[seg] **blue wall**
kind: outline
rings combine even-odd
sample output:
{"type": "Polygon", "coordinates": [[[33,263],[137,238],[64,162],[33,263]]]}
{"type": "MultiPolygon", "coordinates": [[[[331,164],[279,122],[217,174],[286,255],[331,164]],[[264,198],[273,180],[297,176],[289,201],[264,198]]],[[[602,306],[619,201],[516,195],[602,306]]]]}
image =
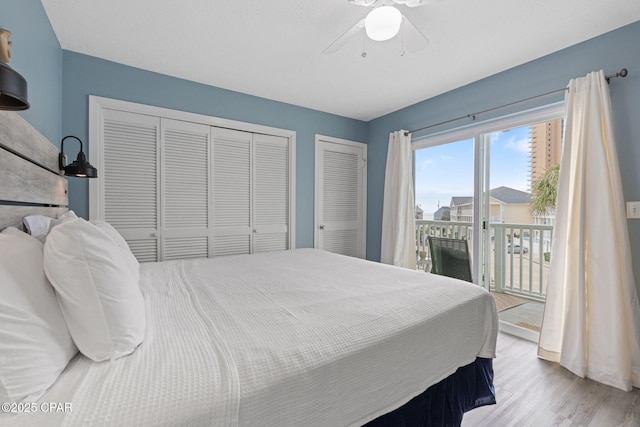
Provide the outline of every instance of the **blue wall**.
{"type": "MultiPolygon", "coordinates": [[[[296,247],[313,247],[314,185],[314,155],[315,133],[358,141],[366,142],[367,123],[296,106],[175,78],[68,51],[63,51],[62,108],[62,129],[65,134],[73,134],[88,142],[88,96],[94,95],[247,122],[296,131],[296,247]]],[[[70,207],[82,216],[88,217],[88,185],[86,180],[69,179],[70,207]]]]}
{"type": "Polygon", "coordinates": [[[28,83],[28,100],[31,106],[28,110],[19,113],[52,142],[59,144],[61,128],[61,108],[62,52],[59,43],[46,14],[39,0],[22,0],[18,1],[0,1],[0,27],[11,31],[12,51],[10,66],[24,77],[28,83]]]}
{"type": "MultiPolygon", "coordinates": [[[[410,130],[565,87],[570,79],[585,75],[589,72],[604,69],[606,74],[612,74],[624,67],[628,68],[630,74],[625,78],[613,79],[610,84],[615,132],[622,176],[624,197],[626,201],[640,200],[640,21],[555,53],[403,109],[369,122],[368,171],[368,218],[367,255],[369,259],[379,261],[380,251],[384,173],[379,173],[385,168],[389,133],[395,130],[404,129],[410,130]]],[[[640,220],[628,220],[636,282],[640,284],[640,220]]],[[[548,98],[509,109],[502,109],[494,113],[481,116],[476,120],[483,120],[540,105],[561,100],[562,96],[548,98]]],[[[461,121],[447,126],[451,128],[469,123],[469,121],[461,121]]],[[[430,131],[444,131],[447,127],[441,127],[430,131]]]]}

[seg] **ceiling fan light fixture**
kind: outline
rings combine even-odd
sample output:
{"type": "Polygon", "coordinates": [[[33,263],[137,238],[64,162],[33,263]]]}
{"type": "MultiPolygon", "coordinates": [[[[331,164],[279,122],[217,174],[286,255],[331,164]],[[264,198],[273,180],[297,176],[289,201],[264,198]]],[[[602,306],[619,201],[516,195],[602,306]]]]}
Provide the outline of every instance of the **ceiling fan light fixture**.
{"type": "Polygon", "coordinates": [[[396,36],[399,32],[402,21],[402,15],[399,10],[392,6],[381,6],[372,10],[365,19],[365,28],[367,36],[374,41],[386,41],[396,36]]]}

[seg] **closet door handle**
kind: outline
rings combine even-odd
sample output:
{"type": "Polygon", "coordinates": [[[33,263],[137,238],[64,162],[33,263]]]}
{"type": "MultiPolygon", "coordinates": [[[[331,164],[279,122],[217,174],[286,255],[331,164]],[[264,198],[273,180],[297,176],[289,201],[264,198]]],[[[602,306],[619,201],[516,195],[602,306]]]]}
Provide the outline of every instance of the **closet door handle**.
{"type": "Polygon", "coordinates": [[[321,225],[319,226],[320,230],[324,230],[325,229],[325,225],[321,225]]]}

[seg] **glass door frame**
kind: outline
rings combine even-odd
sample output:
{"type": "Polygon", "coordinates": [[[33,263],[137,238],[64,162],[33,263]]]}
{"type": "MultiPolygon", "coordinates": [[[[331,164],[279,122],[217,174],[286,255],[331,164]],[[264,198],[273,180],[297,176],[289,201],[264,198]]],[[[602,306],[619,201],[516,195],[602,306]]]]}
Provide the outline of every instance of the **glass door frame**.
{"type": "Polygon", "coordinates": [[[416,188],[415,181],[415,151],[421,149],[470,139],[474,139],[474,185],[473,208],[473,234],[472,257],[474,261],[472,267],[472,276],[475,283],[489,289],[488,283],[483,279],[490,277],[490,250],[490,239],[485,237],[489,231],[490,206],[489,201],[490,182],[489,178],[490,168],[490,134],[494,132],[564,118],[565,112],[564,101],[543,106],[475,123],[452,129],[418,137],[412,137],[412,148],[414,156],[414,193],[416,188]],[[475,214],[480,211],[480,215],[475,214]]]}

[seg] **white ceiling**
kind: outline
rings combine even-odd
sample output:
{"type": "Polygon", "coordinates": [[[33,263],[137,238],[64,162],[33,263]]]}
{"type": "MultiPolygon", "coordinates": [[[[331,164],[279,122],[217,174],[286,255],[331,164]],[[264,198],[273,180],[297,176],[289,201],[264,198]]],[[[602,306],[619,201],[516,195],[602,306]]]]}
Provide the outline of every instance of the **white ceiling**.
{"type": "Polygon", "coordinates": [[[124,64],[202,83],[366,121],[529,61],[636,21],[640,19],[640,0],[449,0],[415,8],[398,7],[431,41],[424,50],[400,56],[400,39],[366,43],[367,57],[362,59],[363,37],[356,37],[335,54],[325,55],[323,49],[367,14],[370,9],[338,0],[41,0],[62,48],[124,64]]]}

